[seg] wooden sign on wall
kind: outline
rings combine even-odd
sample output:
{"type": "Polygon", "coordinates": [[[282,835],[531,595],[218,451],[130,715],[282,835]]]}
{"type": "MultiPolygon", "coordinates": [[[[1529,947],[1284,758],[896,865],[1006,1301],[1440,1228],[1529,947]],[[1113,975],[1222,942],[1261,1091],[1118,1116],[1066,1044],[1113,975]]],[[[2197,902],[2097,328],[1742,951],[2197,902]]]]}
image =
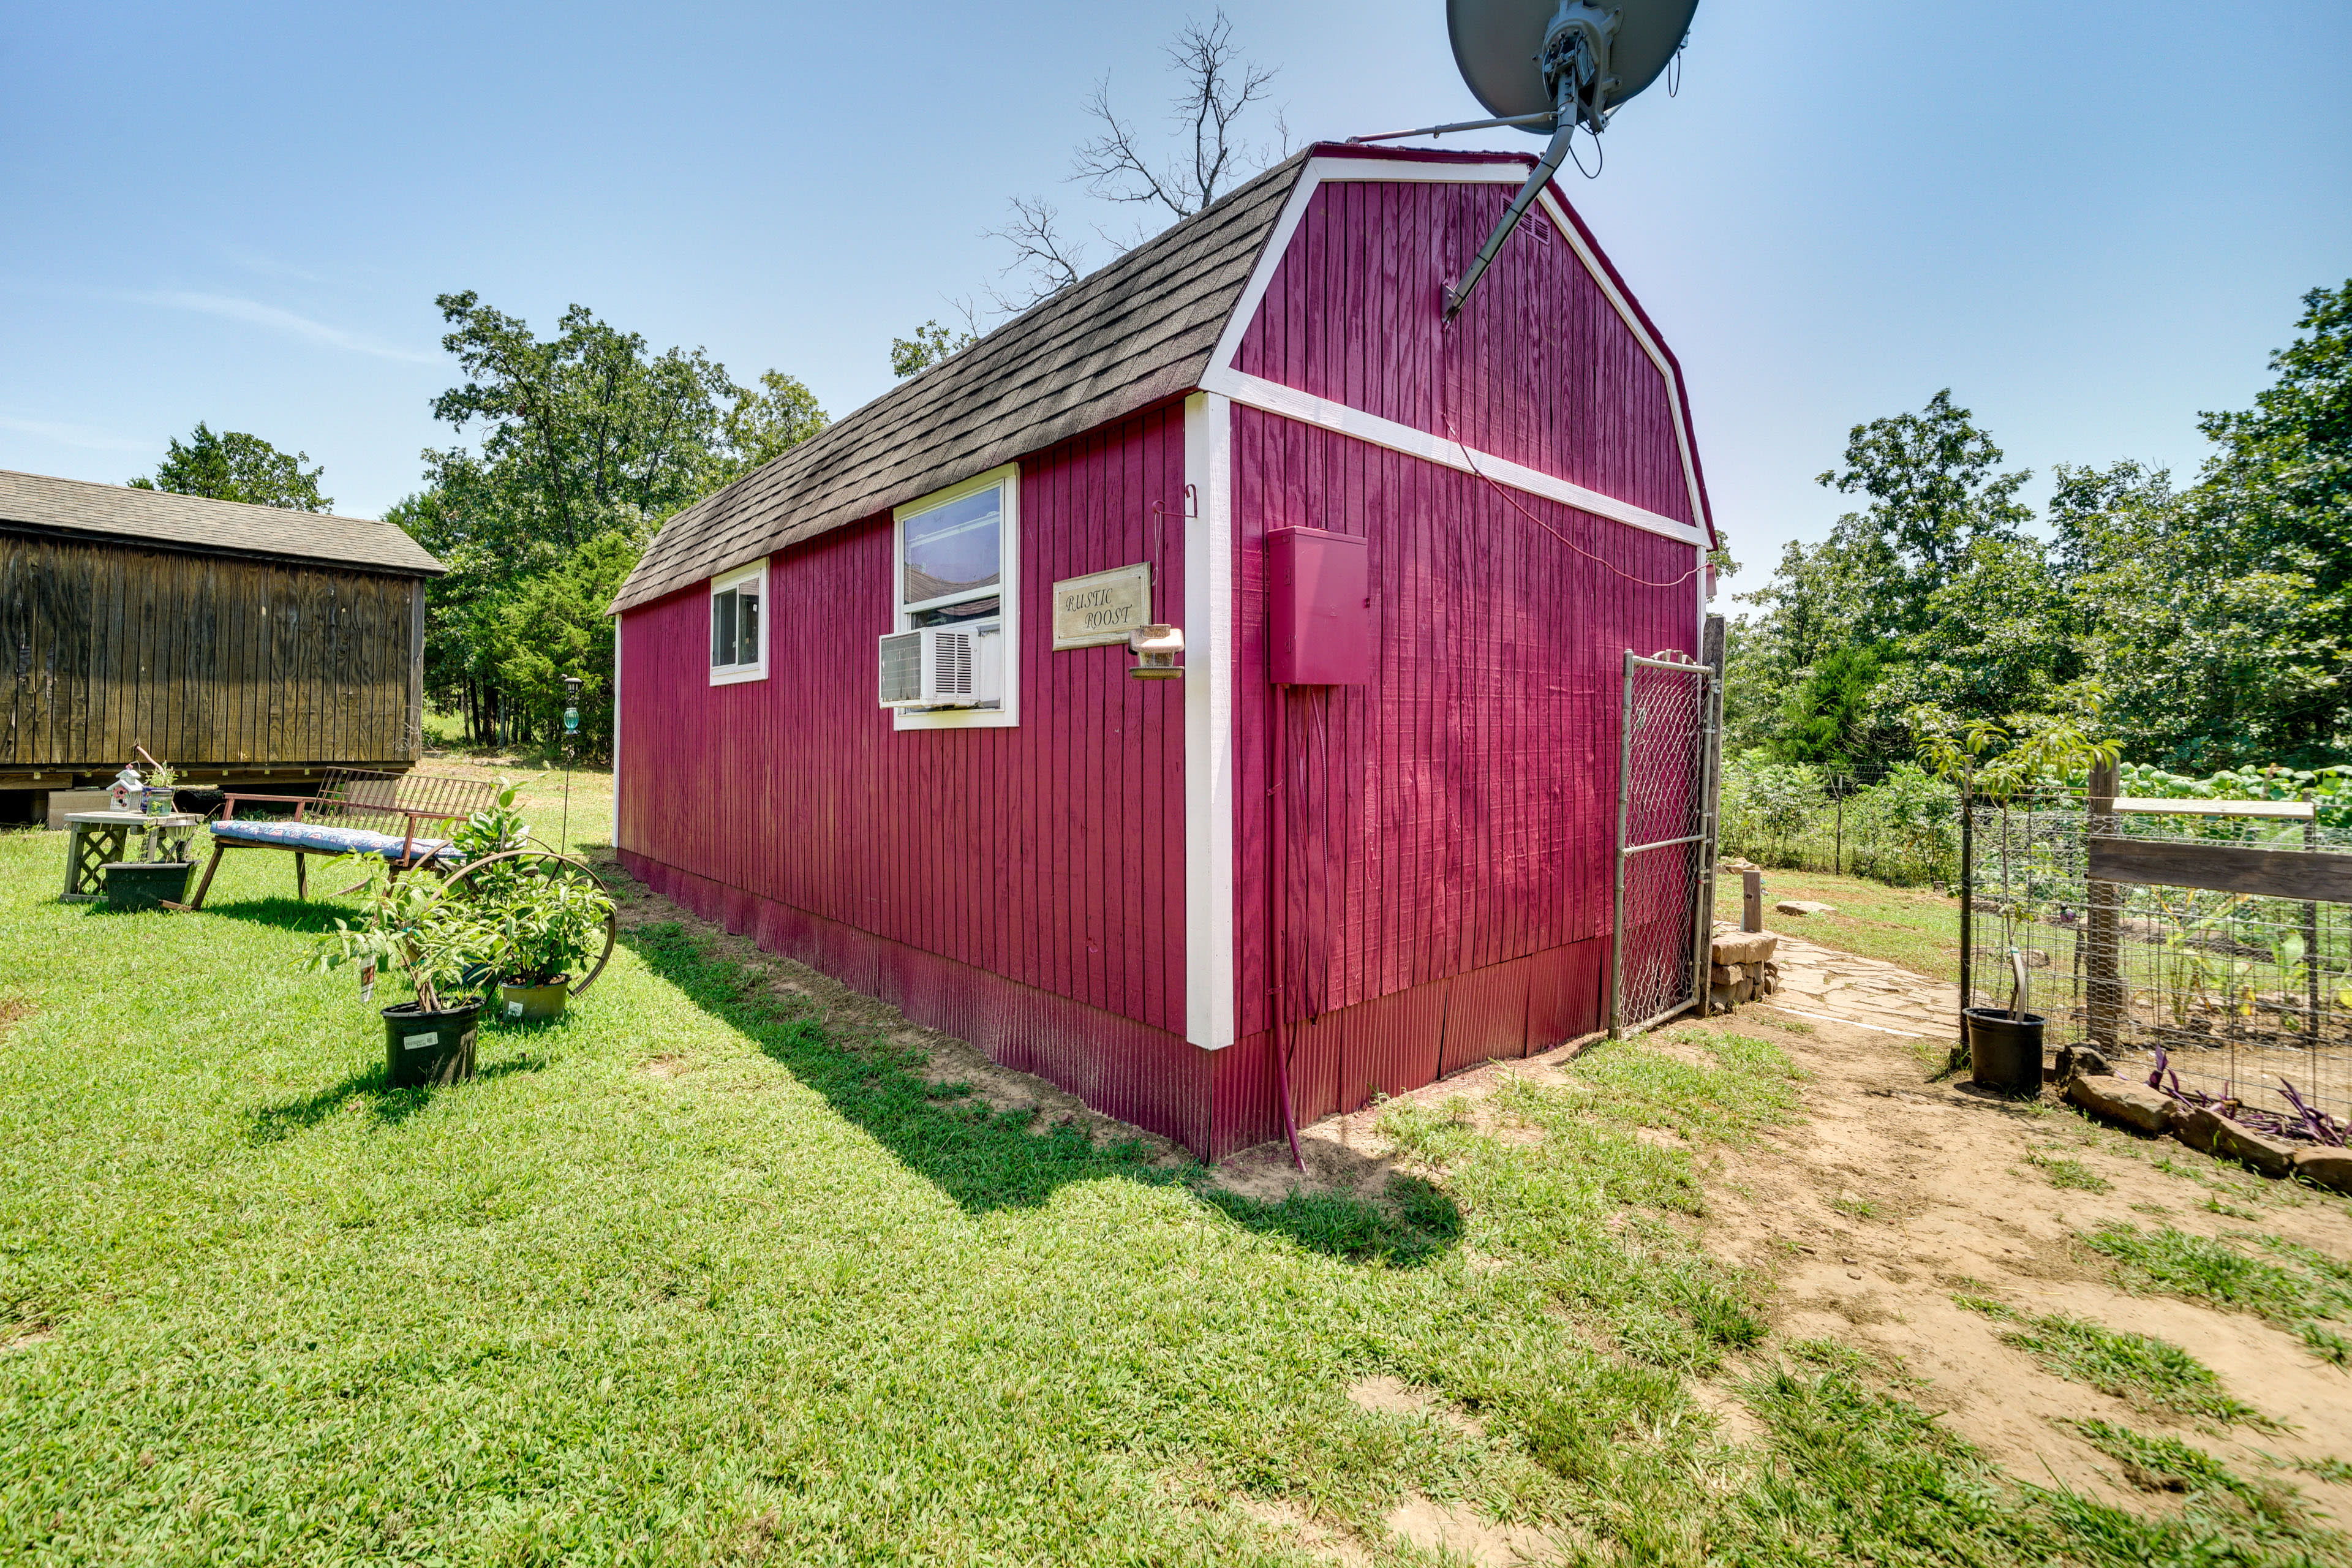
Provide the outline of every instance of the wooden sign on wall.
{"type": "Polygon", "coordinates": [[[1052,648],[1055,651],[1125,643],[1133,630],[1150,622],[1151,569],[1148,563],[1134,564],[1055,583],[1052,648]]]}

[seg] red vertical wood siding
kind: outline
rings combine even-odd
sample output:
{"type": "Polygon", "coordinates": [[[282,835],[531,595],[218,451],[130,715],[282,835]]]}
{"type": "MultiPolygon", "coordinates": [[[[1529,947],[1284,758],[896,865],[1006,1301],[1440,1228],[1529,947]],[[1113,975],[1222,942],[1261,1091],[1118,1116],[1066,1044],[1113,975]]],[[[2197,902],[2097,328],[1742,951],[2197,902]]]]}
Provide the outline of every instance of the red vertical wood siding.
{"type": "MultiPolygon", "coordinates": [[[[1237,1032],[1243,1037],[1216,1079],[1218,1142],[1233,1147],[1270,1128],[1272,990],[1278,976],[1298,1115],[1308,1120],[1497,1056],[1517,1056],[1599,1027],[1607,959],[1622,652],[1695,651],[1699,595],[1693,547],[1303,423],[1239,406],[1234,412],[1237,747],[1235,910],[1237,1032]],[[1372,679],[1362,687],[1275,688],[1267,683],[1264,540],[1271,528],[1323,528],[1368,539],[1374,619],[1372,679]],[[1273,869],[1269,805],[1284,813],[1287,864],[1273,869]],[[1282,952],[1270,974],[1269,891],[1279,899],[1282,952]]],[[[1454,330],[1444,329],[1435,305],[1509,198],[1507,187],[1336,181],[1318,188],[1243,341],[1235,368],[1483,449],[1680,521],[1696,521],[1675,430],[1672,389],[1563,237],[1534,219],[1513,238],[1454,330]]]]}
{"type": "MultiPolygon", "coordinates": [[[[625,635],[620,837],[627,864],[672,898],[847,980],[1212,1158],[1277,1134],[1268,903],[1280,901],[1282,1001],[1299,1114],[1307,1121],[1487,1058],[1543,1047],[1599,1026],[1607,953],[1622,652],[1696,651],[1693,547],[1331,432],[1238,405],[1233,409],[1236,1045],[1211,1054],[1184,1044],[1181,688],[1128,680],[1119,650],[1048,654],[1051,582],[1140,559],[1153,563],[1160,613],[1183,620],[1181,416],[1172,407],[1108,426],[1022,462],[1022,722],[1016,730],[898,732],[873,702],[875,637],[890,627],[888,519],[825,535],[772,561],[770,679],[709,688],[705,595],[697,589],[630,613],[625,635]],[[1267,681],[1264,536],[1278,526],[1325,528],[1368,541],[1373,616],[1372,679],[1361,687],[1276,689],[1267,681]],[[1286,863],[1273,868],[1269,809],[1283,812],[1286,863]]],[[[1509,196],[1506,186],[1337,181],[1318,189],[1241,342],[1237,369],[1501,456],[1677,520],[1695,522],[1669,385],[1563,237],[1531,225],[1516,237],[1452,331],[1436,306],[1509,196]]]]}
{"type": "Polygon", "coordinates": [[[770,559],[767,679],[714,688],[708,683],[708,590],[697,587],[626,614],[623,643],[619,845],[657,884],[692,892],[697,910],[889,998],[920,1022],[966,1034],[991,1053],[1076,1088],[1140,1073],[1147,1081],[1100,1089],[1106,1109],[1191,1141],[1202,1138],[1203,1068],[1181,1063],[1184,1028],[1182,687],[1129,679],[1122,647],[1049,653],[1054,581],[1148,560],[1160,605],[1182,604],[1182,415],[1171,406],[1076,438],[1020,465],[1020,721],[1016,728],[898,731],[876,702],[877,637],[891,630],[892,528],[887,516],[825,534],[770,559]],[[1137,1057],[1135,1027],[1089,1040],[1090,1020],[1122,1020],[1176,1049],[1137,1057]],[[1049,1045],[1034,1021],[1064,1016],[1077,1036],[1049,1045]],[[991,1006],[948,1004],[958,973],[991,1006]]]}
{"type": "Polygon", "coordinates": [[[1675,429],[1675,402],[1665,380],[1568,241],[1538,210],[1521,223],[1455,322],[1445,325],[1437,305],[1447,280],[1459,278],[1515,193],[1509,185],[1330,180],[1318,186],[1236,354],[1234,368],[1492,453],[1682,521],[1696,522],[1675,429]]]}

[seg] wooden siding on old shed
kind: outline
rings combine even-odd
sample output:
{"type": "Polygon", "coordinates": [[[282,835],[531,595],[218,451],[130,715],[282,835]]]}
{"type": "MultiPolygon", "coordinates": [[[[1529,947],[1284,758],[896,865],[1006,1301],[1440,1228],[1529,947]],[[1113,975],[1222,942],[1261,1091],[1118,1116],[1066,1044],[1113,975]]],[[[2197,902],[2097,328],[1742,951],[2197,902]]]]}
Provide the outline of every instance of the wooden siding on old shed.
{"type": "MultiPolygon", "coordinates": [[[[619,843],[636,864],[660,863],[798,915],[762,915],[747,900],[729,922],[767,921],[786,951],[816,963],[823,940],[814,921],[961,966],[974,986],[985,973],[1181,1041],[1184,1026],[1182,686],[1130,679],[1123,647],[1049,652],[1053,583],[1116,566],[1150,562],[1158,605],[1182,604],[1184,480],[1181,405],[1172,404],[1057,446],[1020,465],[1020,723],[1014,728],[897,731],[877,700],[877,637],[892,630],[892,527],[887,516],[829,532],[771,558],[767,679],[710,687],[706,584],[624,614],[619,843]]],[[[948,1027],[935,976],[915,985],[859,946],[854,962],[918,1021],[948,1027]]],[[[1039,1032],[1003,1030],[992,1040],[982,1016],[981,1046],[1069,1083],[1091,1048],[1082,1032],[1061,1047],[1072,1061],[1038,1063],[1039,1032]]],[[[1157,1091],[1146,1084],[1120,1091],[1141,1110],[1157,1091]]],[[[1200,1098],[1190,1076],[1166,1094],[1200,1098]]]]}
{"type": "Polygon", "coordinates": [[[140,744],[156,757],[184,766],[346,763],[406,764],[417,755],[412,722],[412,599],[418,579],[0,531],[0,642],[10,673],[0,766],[65,769],[119,768],[140,744]]]}

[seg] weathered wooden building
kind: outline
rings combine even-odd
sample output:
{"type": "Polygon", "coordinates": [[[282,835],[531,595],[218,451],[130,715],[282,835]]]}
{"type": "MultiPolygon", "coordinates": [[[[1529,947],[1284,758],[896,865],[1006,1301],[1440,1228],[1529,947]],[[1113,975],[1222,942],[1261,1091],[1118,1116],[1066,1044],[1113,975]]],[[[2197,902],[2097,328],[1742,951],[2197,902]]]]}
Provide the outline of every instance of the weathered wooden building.
{"type": "Polygon", "coordinates": [[[1279,1134],[1286,1100],[1302,1122],[1485,1059],[1544,1048],[1600,1024],[1606,980],[1626,657],[1698,653],[1711,526],[1676,362],[1565,199],[1549,189],[1456,321],[1440,308],[1532,162],[1528,158],[1315,146],[669,521],[618,597],[617,839],[625,865],[661,892],[1211,1157],[1279,1134]],[[1089,616],[1181,624],[1187,644],[1182,681],[1131,679],[1129,650],[1090,634],[1089,616]],[[1311,659],[1298,638],[1320,616],[1339,634],[1311,659]],[[911,683],[942,703],[899,706],[911,683]]]}
{"type": "Polygon", "coordinates": [[[142,746],[197,785],[268,777],[282,784],[332,765],[405,769],[420,755],[424,583],[444,567],[395,524],[0,470],[0,647],[9,676],[0,710],[0,784],[9,817],[25,821],[48,792],[100,786],[142,746]]]}

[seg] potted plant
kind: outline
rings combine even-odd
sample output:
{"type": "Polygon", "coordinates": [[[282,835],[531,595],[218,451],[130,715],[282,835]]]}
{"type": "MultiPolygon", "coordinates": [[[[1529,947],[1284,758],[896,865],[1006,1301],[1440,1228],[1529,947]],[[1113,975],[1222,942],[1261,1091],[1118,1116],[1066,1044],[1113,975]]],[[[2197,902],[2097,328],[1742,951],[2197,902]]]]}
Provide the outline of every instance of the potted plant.
{"type": "Polygon", "coordinates": [[[165,763],[152,762],[146,773],[145,788],[142,800],[144,816],[160,816],[172,815],[176,808],[174,790],[178,776],[175,771],[165,763]]]}
{"type": "Polygon", "coordinates": [[[549,1021],[563,1014],[572,980],[589,955],[613,909],[612,900],[592,879],[560,861],[526,879],[507,894],[496,914],[500,955],[498,973],[500,1018],[521,1023],[549,1021]]]}
{"type": "MultiPolygon", "coordinates": [[[[1981,718],[1956,727],[1941,711],[1923,707],[1910,714],[1920,759],[1933,773],[1958,786],[1963,821],[1979,798],[2001,806],[2005,824],[2011,802],[2037,786],[2060,783],[2094,765],[2116,766],[2122,751],[2119,741],[2091,739],[2102,718],[2104,693],[2096,682],[2085,681],[2069,690],[2078,710],[2026,721],[2018,733],[1981,718]]],[[[2023,896],[2003,900],[2000,909],[2014,979],[2009,1007],[1973,1005],[1969,941],[1977,899],[1964,855],[1961,894],[1963,1038],[1975,1083],[2010,1093],[2039,1089],[2047,1017],[2029,1011],[2025,930],[2042,924],[2042,912],[2030,876],[2023,896]]],[[[2003,831],[2003,853],[2006,858],[2011,836],[2003,831]]]]}
{"type": "Polygon", "coordinates": [[[363,1000],[372,997],[376,973],[387,967],[409,983],[414,999],[380,1009],[385,1025],[387,1082],[392,1088],[462,1081],[473,1076],[480,996],[461,994],[467,971],[488,963],[496,951],[497,934],[468,904],[446,897],[445,886],[426,876],[394,881],[383,858],[365,853],[341,858],[335,867],[361,875],[363,903],[357,923],[338,918],[333,931],[320,934],[307,967],[324,972],[350,963],[359,969],[363,1000]]]}
{"type": "Polygon", "coordinates": [[[505,1022],[527,1023],[549,1021],[563,1014],[572,983],[612,914],[614,902],[586,868],[561,857],[530,852],[527,825],[514,805],[520,784],[507,782],[491,805],[476,813],[452,833],[452,844],[464,858],[466,867],[451,883],[452,899],[462,900],[476,921],[494,935],[490,975],[499,985],[499,1016],[505,1022]]]}

